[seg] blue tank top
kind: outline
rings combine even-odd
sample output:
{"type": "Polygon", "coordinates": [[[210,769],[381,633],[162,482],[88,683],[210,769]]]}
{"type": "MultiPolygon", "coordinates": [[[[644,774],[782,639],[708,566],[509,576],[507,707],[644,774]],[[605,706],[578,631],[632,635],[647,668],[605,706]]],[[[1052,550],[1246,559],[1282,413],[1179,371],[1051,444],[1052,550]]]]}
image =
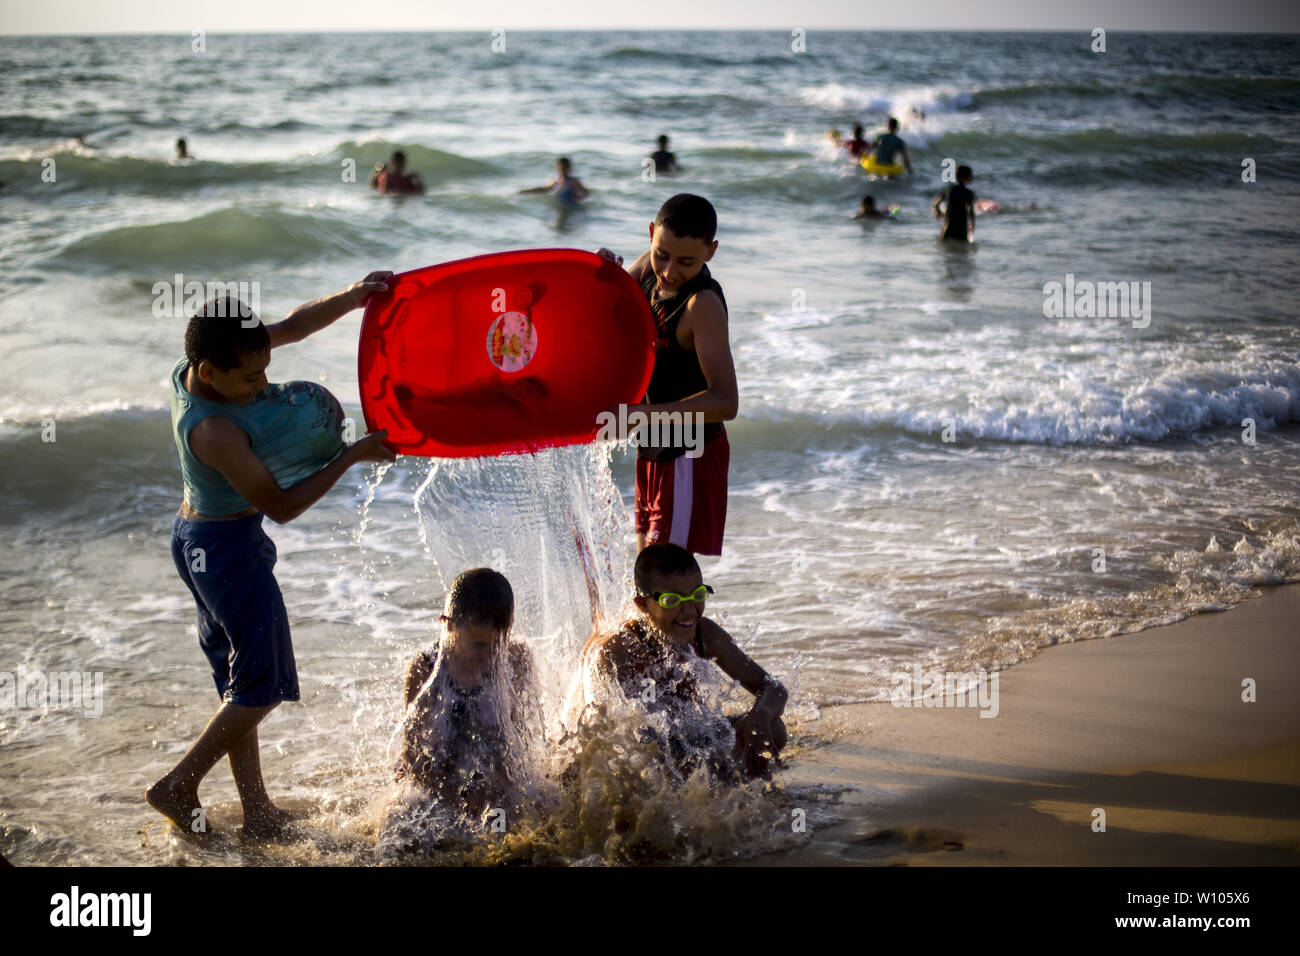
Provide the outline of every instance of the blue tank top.
{"type": "Polygon", "coordinates": [[[215,415],[229,419],[250,437],[252,451],[265,463],[281,488],[289,487],[333,461],[343,451],[341,406],[332,394],[317,383],[300,381],[269,385],[248,404],[214,401],[191,395],[183,385],[189,361],[182,359],[171,373],[173,434],[180,460],[186,502],[194,510],[211,517],[230,514],[250,508],[252,504],[239,494],[219,471],[200,462],[188,448],[189,433],[200,420],[215,415]]]}

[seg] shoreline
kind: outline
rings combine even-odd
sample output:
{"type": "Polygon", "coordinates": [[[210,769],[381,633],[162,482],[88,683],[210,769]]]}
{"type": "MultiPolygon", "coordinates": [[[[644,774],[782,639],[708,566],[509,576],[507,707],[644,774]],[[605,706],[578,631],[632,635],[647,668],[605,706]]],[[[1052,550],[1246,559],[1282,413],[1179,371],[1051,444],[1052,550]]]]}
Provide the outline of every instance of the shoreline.
{"type": "Polygon", "coordinates": [[[901,708],[882,702],[828,706],[814,726],[828,742],[805,752],[779,780],[784,785],[850,785],[831,807],[844,822],[815,831],[807,847],[747,862],[768,865],[1060,865],[1073,866],[1300,865],[1300,698],[1293,692],[1300,677],[1300,583],[1266,588],[1261,595],[1226,611],[1201,613],[1179,622],[1121,636],[1057,645],[999,674],[998,714],[989,720],[972,708],[901,708]],[[1244,678],[1254,678],[1256,702],[1242,702],[1244,678]],[[1105,832],[1094,832],[1097,809],[1105,810],[1105,832]]]}

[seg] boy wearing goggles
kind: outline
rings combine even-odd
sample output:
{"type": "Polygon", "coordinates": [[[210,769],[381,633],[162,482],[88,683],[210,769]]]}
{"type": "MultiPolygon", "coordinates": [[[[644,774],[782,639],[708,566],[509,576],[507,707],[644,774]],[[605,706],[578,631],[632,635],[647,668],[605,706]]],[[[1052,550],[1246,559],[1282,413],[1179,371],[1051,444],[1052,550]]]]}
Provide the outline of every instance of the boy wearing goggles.
{"type": "Polygon", "coordinates": [[[703,583],[701,569],[690,551],[671,543],[649,544],[638,556],[634,570],[636,594],[633,600],[641,614],[612,634],[594,634],[582,653],[584,703],[591,704],[597,698],[595,675],[615,683],[628,698],[670,707],[675,703],[697,707],[702,703],[689,669],[691,658],[707,659],[753,694],[756,702],[748,712],[730,720],[736,738],[732,756],[745,776],[770,778],[769,763],[786,744],[787,732],[781,717],[788,698],[786,690],[760,666],[750,659],[720,625],[704,616],[704,605],[713,589],[703,583]]]}

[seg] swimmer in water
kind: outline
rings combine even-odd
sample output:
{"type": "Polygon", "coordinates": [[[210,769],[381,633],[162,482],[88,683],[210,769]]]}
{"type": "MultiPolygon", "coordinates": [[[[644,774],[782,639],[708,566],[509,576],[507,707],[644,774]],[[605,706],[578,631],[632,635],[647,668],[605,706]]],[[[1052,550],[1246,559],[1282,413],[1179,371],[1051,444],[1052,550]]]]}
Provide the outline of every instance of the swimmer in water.
{"type": "Polygon", "coordinates": [[[941,239],[965,242],[973,241],[975,225],[976,197],[967,185],[973,180],[973,172],[969,166],[961,165],[956,169],[957,183],[951,186],[946,194],[936,197],[932,205],[936,219],[943,219],[941,239]]]}
{"type": "Polygon", "coordinates": [[[871,145],[864,139],[864,129],[860,124],[854,126],[853,133],[853,138],[842,143],[843,147],[848,150],[849,154],[855,159],[861,159],[866,153],[871,145]]]}
{"type": "Polygon", "coordinates": [[[371,178],[369,187],[384,195],[421,194],[425,193],[425,187],[419,174],[415,172],[404,173],[406,158],[402,151],[394,151],[387,163],[378,163],[371,178]]]}
{"type": "Polygon", "coordinates": [[[890,117],[888,121],[888,132],[877,136],[872,145],[872,153],[877,163],[886,166],[895,164],[895,156],[901,154],[904,166],[909,175],[913,172],[909,156],[903,140],[896,134],[900,124],[896,118],[890,117]]]}
{"type": "Polygon", "coordinates": [[[692,770],[703,752],[715,777],[771,777],[770,766],[786,743],[787,735],[782,718],[788,695],[783,686],[743,653],[722,626],[704,616],[704,604],[712,589],[704,584],[698,563],[690,552],[669,542],[649,545],[637,556],[634,569],[636,617],[611,633],[594,633],[584,648],[570,704],[585,707],[600,700],[602,687],[618,689],[627,699],[667,716],[674,729],[666,748],[684,775],[692,770]],[[754,706],[745,713],[728,719],[710,709],[698,691],[693,671],[696,665],[707,661],[755,696],[754,706]]]}
{"type": "Polygon", "coordinates": [[[889,218],[891,214],[881,211],[876,207],[874,197],[870,195],[865,195],[852,219],[872,219],[889,218]]]}
{"type": "Polygon", "coordinates": [[[447,596],[442,621],[445,630],[437,648],[418,653],[409,663],[404,680],[404,716],[401,727],[401,753],[395,769],[398,781],[409,786],[389,809],[413,809],[431,799],[473,821],[494,808],[518,809],[523,799],[525,752],[530,735],[543,732],[531,654],[524,643],[508,639],[515,609],[512,588],[502,573],[479,567],[458,575],[447,596]]]}
{"type": "Polygon", "coordinates": [[[175,145],[177,160],[186,160],[193,159],[192,155],[188,153],[186,140],[183,138],[178,138],[175,145]]]}
{"type": "Polygon", "coordinates": [[[520,194],[538,194],[551,193],[564,205],[575,206],[589,196],[589,192],[579,179],[571,175],[572,165],[568,157],[561,157],[555,162],[556,177],[544,186],[521,189],[520,194]]]}
{"type": "Polygon", "coordinates": [[[659,135],[658,140],[658,150],[650,155],[654,163],[656,173],[678,172],[679,168],[674,153],[668,150],[669,140],[668,135],[659,135]]]}

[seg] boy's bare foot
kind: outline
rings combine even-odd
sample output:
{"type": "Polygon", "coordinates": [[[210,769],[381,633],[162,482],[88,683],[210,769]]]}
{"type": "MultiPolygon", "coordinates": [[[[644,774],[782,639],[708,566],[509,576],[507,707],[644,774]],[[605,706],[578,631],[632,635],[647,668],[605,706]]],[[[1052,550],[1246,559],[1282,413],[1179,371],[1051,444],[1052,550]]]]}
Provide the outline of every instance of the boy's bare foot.
{"type": "Polygon", "coordinates": [[[145,796],[149,805],[169,819],[178,827],[186,832],[206,832],[192,830],[195,819],[202,819],[201,815],[196,818],[194,810],[202,810],[197,793],[197,788],[188,788],[167,784],[165,777],[148,789],[145,796]]]}

